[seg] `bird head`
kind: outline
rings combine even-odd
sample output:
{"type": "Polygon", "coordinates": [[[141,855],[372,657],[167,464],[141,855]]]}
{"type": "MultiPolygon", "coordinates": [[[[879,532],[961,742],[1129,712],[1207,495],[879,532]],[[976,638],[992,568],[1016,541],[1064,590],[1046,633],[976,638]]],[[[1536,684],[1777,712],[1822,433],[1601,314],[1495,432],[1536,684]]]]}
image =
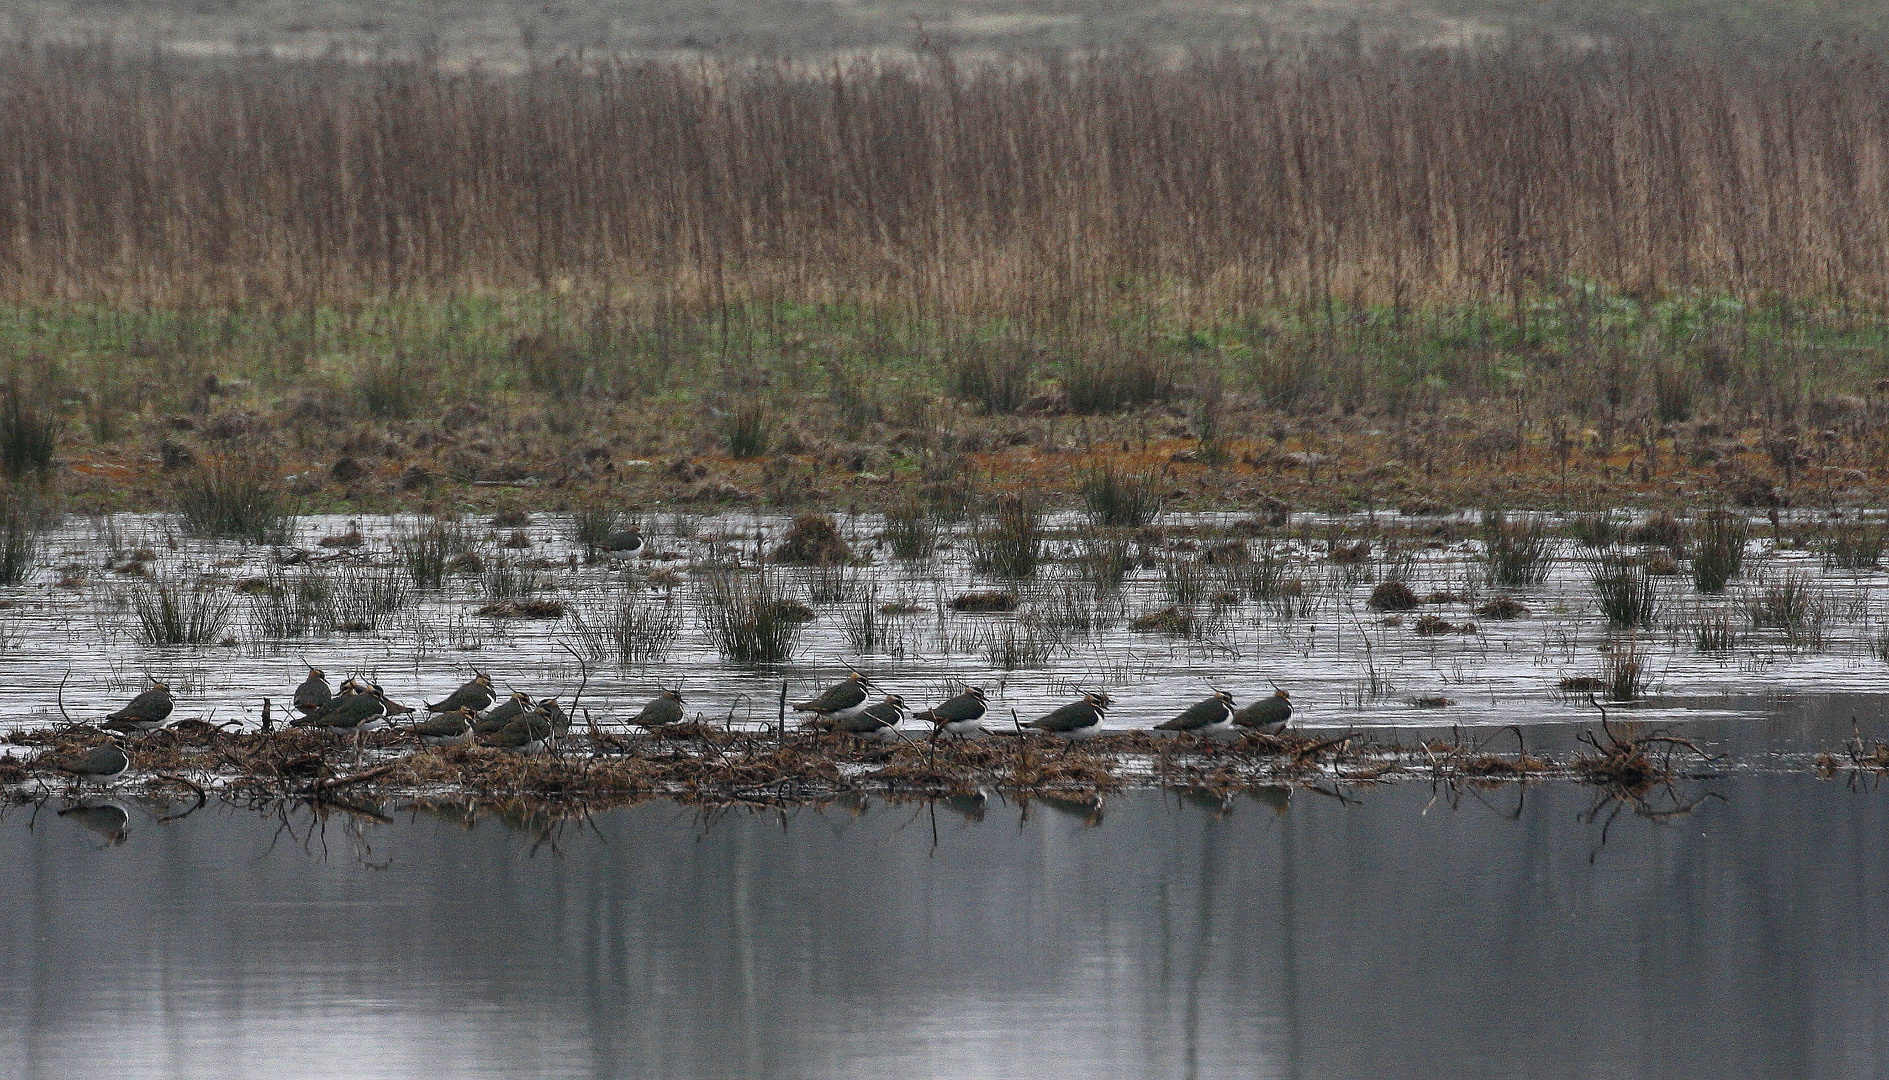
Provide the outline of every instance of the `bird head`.
{"type": "Polygon", "coordinates": [[[526,692],[520,691],[514,691],[512,695],[512,699],[522,706],[529,706],[532,700],[526,692]]]}
{"type": "Polygon", "coordinates": [[[1285,700],[1289,700],[1290,696],[1288,692],[1282,688],[1275,688],[1275,692],[1273,696],[1278,699],[1285,700]]]}
{"type": "Polygon", "coordinates": [[[482,672],[475,672],[473,681],[476,683],[489,689],[492,685],[492,680],[490,676],[482,672]]]}
{"type": "Polygon", "coordinates": [[[662,695],[680,703],[684,700],[680,690],[678,689],[666,689],[662,691],[662,695]]]}
{"type": "Polygon", "coordinates": [[[308,669],[308,677],[311,679],[325,679],[325,672],[320,669],[311,666],[308,669]]]}
{"type": "Polygon", "coordinates": [[[887,694],[884,700],[886,703],[902,709],[904,705],[902,696],[897,694],[887,694]]]}
{"type": "Polygon", "coordinates": [[[168,693],[170,688],[167,683],[157,680],[153,680],[153,690],[168,693]]]}
{"type": "Polygon", "coordinates": [[[987,703],[986,692],[980,687],[966,687],[966,693],[974,698],[981,703],[987,703]]]}
{"type": "Polygon", "coordinates": [[[1105,710],[1112,704],[1112,700],[1106,692],[1100,691],[1083,693],[1084,700],[1099,711],[1105,710]]]}
{"type": "Polygon", "coordinates": [[[1232,708],[1236,703],[1230,692],[1216,689],[1213,696],[1228,706],[1232,708]]]}

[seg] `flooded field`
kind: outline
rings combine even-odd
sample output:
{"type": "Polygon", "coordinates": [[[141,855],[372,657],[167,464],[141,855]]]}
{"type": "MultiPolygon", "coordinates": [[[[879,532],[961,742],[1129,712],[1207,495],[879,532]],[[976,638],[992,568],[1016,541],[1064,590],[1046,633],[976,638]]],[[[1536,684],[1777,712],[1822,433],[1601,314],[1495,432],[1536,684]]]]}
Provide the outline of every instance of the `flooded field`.
{"type": "Polygon", "coordinates": [[[0,816],[0,941],[0,1054],[22,1080],[91,1076],[503,1077],[1164,1076],[1182,1077],[1767,1076],[1842,1078],[1879,1076],[1889,1012],[1878,975],[1887,958],[1877,925],[1889,816],[1883,792],[1799,775],[1745,775],[1683,785],[1699,808],[1678,818],[1609,817],[1606,800],[1573,785],[1515,786],[1453,803],[1414,783],[1373,788],[1350,804],[1302,790],[1205,806],[1154,791],[1112,796],[1102,815],[996,801],[968,816],[947,803],[866,801],[778,812],[704,814],[658,801],[559,828],[524,817],[419,813],[389,803],[384,825],[338,815],[255,815],[222,805],[167,823],[136,799],[74,815],[17,805],[0,816]]]}
{"type": "MultiPolygon", "coordinates": [[[[1803,538],[1807,522],[1746,522],[1738,538],[1743,564],[1717,595],[1699,592],[1680,531],[1669,542],[1579,543],[1579,521],[1528,519],[1533,561],[1503,570],[1489,547],[1507,543],[1474,518],[1299,519],[1263,528],[1240,516],[1168,516],[1158,529],[1094,530],[1073,514],[1039,520],[1036,564],[1024,578],[990,572],[992,542],[979,525],[939,526],[924,558],[896,558],[889,523],[875,516],[837,519],[849,561],[831,566],[786,565],[774,558],[790,526],[786,517],[660,515],[643,519],[644,547],[619,561],[585,549],[569,516],[542,514],[510,523],[300,517],[282,544],[189,540],[168,516],[67,519],[45,537],[24,584],[0,590],[0,677],[12,726],[95,720],[159,678],[173,688],[177,718],[256,728],[267,696],[280,723],[306,665],[377,681],[396,702],[436,701],[477,669],[507,688],[571,700],[609,731],[663,688],[681,687],[691,716],[743,730],[774,727],[782,693],[799,702],[856,668],[918,709],[975,684],[990,691],[992,727],[1039,715],[1089,689],[1112,696],[1107,728],[1150,728],[1220,687],[1243,703],[1285,687],[1306,729],[1448,727],[1593,721],[1589,692],[1661,723],[1760,716],[1781,696],[1889,691],[1889,629],[1879,568],[1835,569],[1828,542],[1803,538]],[[731,595],[752,593],[789,611],[780,660],[733,659],[714,622],[731,595]],[[210,619],[201,644],[154,644],[145,617],[156,606],[170,619],[210,619]],[[423,533],[437,539],[432,580],[413,549],[423,533]],[[1628,623],[1602,613],[1609,600],[1631,605],[1628,623]]],[[[1608,526],[1624,537],[1631,522],[1620,514],[1608,526]]]]}

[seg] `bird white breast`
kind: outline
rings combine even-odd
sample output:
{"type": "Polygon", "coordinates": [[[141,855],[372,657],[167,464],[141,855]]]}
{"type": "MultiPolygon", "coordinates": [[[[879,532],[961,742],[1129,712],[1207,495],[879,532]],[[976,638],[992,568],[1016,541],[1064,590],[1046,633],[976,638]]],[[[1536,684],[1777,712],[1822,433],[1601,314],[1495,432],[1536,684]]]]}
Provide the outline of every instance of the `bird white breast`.
{"type": "Polygon", "coordinates": [[[954,736],[967,737],[985,734],[978,719],[947,722],[941,726],[943,731],[954,736]]]}

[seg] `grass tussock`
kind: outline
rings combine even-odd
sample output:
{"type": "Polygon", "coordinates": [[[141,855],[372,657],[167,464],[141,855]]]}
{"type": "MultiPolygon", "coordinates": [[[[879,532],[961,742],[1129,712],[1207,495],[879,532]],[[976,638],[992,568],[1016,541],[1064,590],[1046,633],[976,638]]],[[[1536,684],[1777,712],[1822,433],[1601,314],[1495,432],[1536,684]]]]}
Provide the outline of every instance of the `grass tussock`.
{"type": "Polygon", "coordinates": [[[427,518],[401,527],[395,531],[393,544],[396,557],[420,589],[439,589],[454,570],[456,562],[473,552],[474,544],[472,534],[459,523],[440,518],[427,518]]]}
{"type": "Polygon", "coordinates": [[[595,608],[573,611],[571,624],[578,642],[590,659],[611,661],[624,668],[662,662],[679,639],[684,626],[682,612],[672,595],[659,600],[652,598],[626,598],[595,608]]]}
{"type": "Polygon", "coordinates": [[[1750,522],[1743,516],[1724,509],[1716,509],[1700,516],[1695,524],[1692,547],[1692,569],[1695,586],[1700,592],[1710,594],[1723,593],[1730,581],[1741,575],[1750,532],[1750,522]]]}
{"type": "Polygon", "coordinates": [[[726,659],[743,664],[774,664],[794,658],[805,621],[804,606],[783,593],[767,572],[719,571],[707,577],[703,622],[711,640],[726,659]]]}
{"type": "Polygon", "coordinates": [[[37,403],[17,385],[10,385],[0,395],[0,473],[15,481],[30,475],[43,475],[51,468],[60,433],[60,421],[57,414],[37,403]]]}
{"type": "Polygon", "coordinates": [[[145,580],[130,589],[129,605],[134,618],[135,638],[142,644],[155,646],[212,644],[222,640],[235,621],[235,599],[212,575],[192,571],[150,572],[145,580]]]}
{"type": "Polygon", "coordinates": [[[1483,542],[1488,563],[1487,576],[1490,583],[1499,588],[1511,589],[1537,585],[1546,580],[1553,561],[1553,537],[1545,524],[1531,517],[1513,518],[1499,511],[1485,515],[1483,526],[1483,542]]]}
{"type": "Polygon", "coordinates": [[[1151,469],[1135,472],[1104,465],[1092,471],[1081,483],[1079,493],[1091,522],[1098,527],[1138,529],[1152,524],[1160,514],[1165,497],[1163,472],[1151,469]]]}
{"type": "Polygon", "coordinates": [[[0,585],[17,585],[23,583],[31,573],[36,563],[46,519],[39,497],[28,486],[17,484],[0,485],[0,585]]]}
{"type": "Polygon", "coordinates": [[[1656,580],[1636,558],[1622,556],[1606,556],[1596,561],[1589,580],[1602,614],[1612,626],[1625,629],[1651,626],[1659,605],[1659,593],[1656,580]]]}
{"type": "Polygon", "coordinates": [[[294,502],[267,456],[252,454],[210,455],[178,482],[175,500],[184,530],[192,536],[240,540],[253,544],[286,544],[292,532],[295,511],[294,502]]]}
{"type": "Polygon", "coordinates": [[[1000,497],[994,510],[973,532],[972,564],[978,572],[1002,578],[1019,579],[1032,576],[1044,559],[1045,535],[1041,512],[1035,500],[1025,494],[1000,497]]]}

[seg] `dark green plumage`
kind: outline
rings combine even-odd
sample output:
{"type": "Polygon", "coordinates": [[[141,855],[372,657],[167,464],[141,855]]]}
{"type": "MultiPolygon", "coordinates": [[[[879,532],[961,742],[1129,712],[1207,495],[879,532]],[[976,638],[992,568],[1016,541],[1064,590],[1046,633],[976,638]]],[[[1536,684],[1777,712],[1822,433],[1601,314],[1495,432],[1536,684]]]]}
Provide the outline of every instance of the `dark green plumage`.
{"type": "Polygon", "coordinates": [[[1194,705],[1176,717],[1157,726],[1157,730],[1184,732],[1193,732],[1229,723],[1235,702],[1231,695],[1222,691],[1216,691],[1214,695],[1194,705]]]}
{"type": "Polygon", "coordinates": [[[1237,711],[1233,718],[1233,723],[1238,726],[1266,734],[1277,734],[1287,726],[1293,714],[1293,707],[1287,692],[1281,688],[1269,697],[1260,699],[1237,711]]]}
{"type": "Polygon", "coordinates": [[[385,704],[379,695],[370,687],[336,700],[329,708],[317,716],[307,719],[305,726],[330,729],[354,730],[383,716],[385,712],[385,704]]]}
{"type": "Polygon", "coordinates": [[[147,730],[160,726],[171,713],[174,706],[173,698],[166,684],[159,682],[151,689],[136,696],[123,708],[107,716],[106,720],[134,726],[140,730],[147,730]]]}
{"type": "Polygon", "coordinates": [[[72,776],[83,782],[108,783],[123,775],[128,769],[131,760],[125,750],[114,742],[108,742],[92,748],[83,756],[75,761],[58,766],[59,770],[72,776]]]}
{"type": "Polygon", "coordinates": [[[896,729],[906,712],[902,699],[897,695],[888,695],[883,701],[862,710],[833,718],[831,730],[839,733],[882,738],[889,741],[897,738],[896,729]]]}
{"type": "Polygon", "coordinates": [[[522,691],[515,692],[510,699],[493,709],[475,723],[475,734],[482,736],[497,732],[522,715],[531,704],[531,699],[522,691]]]}
{"type": "Polygon", "coordinates": [[[334,695],[326,680],[324,671],[310,667],[307,679],[295,689],[292,699],[292,704],[295,710],[305,716],[318,713],[326,708],[332,700],[334,695]]]}
{"type": "Polygon", "coordinates": [[[965,692],[931,709],[915,714],[916,718],[929,721],[940,726],[980,720],[987,712],[987,703],[985,693],[980,688],[970,688],[965,692]]]}
{"type": "Polygon", "coordinates": [[[826,690],[819,698],[792,706],[797,711],[812,712],[822,716],[856,709],[868,698],[864,677],[854,672],[844,681],[826,690]]]}
{"type": "Polygon", "coordinates": [[[441,702],[427,705],[428,710],[435,713],[452,713],[463,707],[470,707],[475,713],[484,710],[492,704],[494,697],[490,677],[478,672],[473,679],[463,684],[441,702]]]}
{"type": "Polygon", "coordinates": [[[637,725],[651,729],[682,722],[685,718],[682,695],[676,690],[664,690],[658,697],[647,703],[633,721],[637,725]]]}
{"type": "Polygon", "coordinates": [[[1029,726],[1053,734],[1078,737],[1098,730],[1111,701],[1105,693],[1084,693],[1082,700],[1064,706],[1044,716],[1031,721],[1029,726]]]}
{"type": "Polygon", "coordinates": [[[525,754],[534,754],[543,749],[544,743],[553,733],[552,721],[540,709],[521,715],[498,730],[481,737],[481,743],[489,747],[510,750],[525,754]]]}
{"type": "Polygon", "coordinates": [[[462,708],[451,713],[436,716],[416,725],[406,726],[403,730],[415,735],[428,745],[450,745],[469,740],[474,716],[469,708],[462,708]]]}

